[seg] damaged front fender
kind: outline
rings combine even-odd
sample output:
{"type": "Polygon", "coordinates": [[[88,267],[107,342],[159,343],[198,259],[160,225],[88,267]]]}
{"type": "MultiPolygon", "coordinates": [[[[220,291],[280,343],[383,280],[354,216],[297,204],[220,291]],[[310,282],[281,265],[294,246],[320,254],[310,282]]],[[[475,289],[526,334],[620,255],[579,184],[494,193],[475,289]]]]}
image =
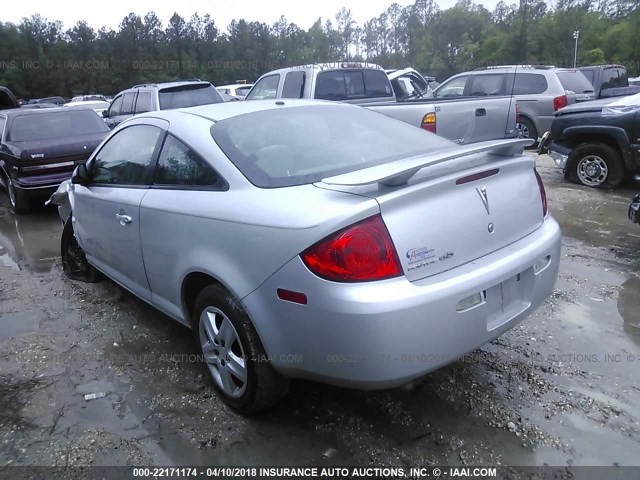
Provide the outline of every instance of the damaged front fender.
{"type": "Polygon", "coordinates": [[[64,225],[69,218],[72,215],[74,199],[73,192],[73,186],[70,180],[65,180],[60,184],[58,188],[45,203],[45,205],[55,204],[58,205],[58,213],[64,225]]]}

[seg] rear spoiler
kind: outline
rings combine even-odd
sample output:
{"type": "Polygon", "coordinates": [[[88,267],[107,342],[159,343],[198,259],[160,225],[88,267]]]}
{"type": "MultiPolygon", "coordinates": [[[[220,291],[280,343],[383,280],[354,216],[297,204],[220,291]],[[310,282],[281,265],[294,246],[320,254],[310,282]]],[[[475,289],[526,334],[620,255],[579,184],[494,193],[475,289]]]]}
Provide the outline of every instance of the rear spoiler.
{"type": "Polygon", "coordinates": [[[505,139],[481,142],[460,146],[455,146],[423,155],[375,166],[361,170],[322,179],[323,183],[331,185],[354,186],[378,183],[388,186],[395,186],[404,184],[420,170],[426,167],[436,165],[457,158],[485,152],[491,155],[502,156],[513,156],[522,154],[525,147],[534,144],[534,139],[505,139]]]}

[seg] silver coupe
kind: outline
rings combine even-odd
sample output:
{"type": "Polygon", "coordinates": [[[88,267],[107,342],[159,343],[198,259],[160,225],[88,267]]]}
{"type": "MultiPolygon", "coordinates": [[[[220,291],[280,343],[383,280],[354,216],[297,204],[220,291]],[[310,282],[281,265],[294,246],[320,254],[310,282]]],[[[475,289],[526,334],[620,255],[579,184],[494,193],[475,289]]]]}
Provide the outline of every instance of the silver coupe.
{"type": "Polygon", "coordinates": [[[544,301],[555,286],[560,256],[560,229],[547,210],[545,191],[532,157],[521,154],[528,140],[499,140],[460,146],[413,126],[354,105],[302,100],[266,100],[224,103],[138,115],[118,126],[52,198],[63,218],[62,259],[65,273],[75,280],[96,281],[102,273],[174,319],[192,328],[206,368],[222,398],[238,412],[249,413],[268,408],[285,394],[289,378],[305,378],[354,388],[373,389],[399,386],[451,362],[514,327],[544,301]]]}

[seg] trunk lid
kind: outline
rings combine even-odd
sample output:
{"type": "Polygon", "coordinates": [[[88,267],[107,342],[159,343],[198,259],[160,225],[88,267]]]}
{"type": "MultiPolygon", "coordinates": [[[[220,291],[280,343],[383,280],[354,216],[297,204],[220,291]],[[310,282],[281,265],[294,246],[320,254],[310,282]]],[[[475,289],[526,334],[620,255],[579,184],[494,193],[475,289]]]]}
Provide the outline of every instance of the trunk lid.
{"type": "Polygon", "coordinates": [[[74,138],[52,139],[24,142],[13,142],[12,147],[20,159],[19,168],[22,175],[37,175],[45,173],[53,173],[73,170],[75,166],[86,161],[109,132],[102,132],[97,134],[82,135],[74,138]]]}
{"type": "Polygon", "coordinates": [[[542,205],[539,188],[534,172],[534,159],[528,156],[499,156],[483,153],[469,155],[425,167],[405,184],[396,186],[370,183],[352,186],[333,184],[326,187],[374,198],[379,203],[382,217],[388,229],[408,280],[415,281],[458,267],[497,250],[522,238],[539,228],[543,221],[542,205]]]}

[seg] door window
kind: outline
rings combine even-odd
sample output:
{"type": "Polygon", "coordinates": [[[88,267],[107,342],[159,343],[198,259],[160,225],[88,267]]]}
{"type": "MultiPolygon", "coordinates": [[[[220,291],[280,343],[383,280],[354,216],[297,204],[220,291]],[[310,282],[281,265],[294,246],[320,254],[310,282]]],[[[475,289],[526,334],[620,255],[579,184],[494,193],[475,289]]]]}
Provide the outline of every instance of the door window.
{"type": "Polygon", "coordinates": [[[473,76],[471,91],[470,96],[494,96],[503,94],[503,87],[505,78],[505,74],[487,74],[485,75],[477,75],[473,76]]]}
{"type": "Polygon", "coordinates": [[[305,71],[294,71],[288,73],[286,75],[282,93],[282,98],[303,98],[303,92],[305,77],[305,71]]]}
{"type": "Polygon", "coordinates": [[[468,76],[462,76],[453,79],[450,81],[442,85],[437,91],[437,98],[454,97],[458,97],[463,95],[468,76]]]}
{"type": "Polygon", "coordinates": [[[113,101],[109,109],[109,117],[113,117],[118,116],[121,114],[121,110],[122,106],[123,96],[117,96],[113,101]]]}
{"type": "Polygon", "coordinates": [[[277,91],[280,79],[280,74],[276,74],[265,77],[258,81],[249,94],[246,98],[247,100],[258,99],[271,99],[276,98],[277,91]]]}
{"type": "Polygon", "coordinates": [[[117,133],[109,139],[95,157],[91,166],[92,174],[92,184],[139,185],[144,185],[147,180],[148,169],[162,131],[159,127],[148,125],[135,125],[124,129],[117,133]]]}
{"type": "Polygon", "coordinates": [[[140,92],[137,98],[135,112],[138,113],[142,113],[151,111],[151,92],[140,92]]]}
{"type": "Polygon", "coordinates": [[[134,107],[135,93],[131,92],[133,93],[128,93],[124,94],[124,99],[123,97],[122,105],[121,114],[125,115],[134,113],[134,107]]]}

